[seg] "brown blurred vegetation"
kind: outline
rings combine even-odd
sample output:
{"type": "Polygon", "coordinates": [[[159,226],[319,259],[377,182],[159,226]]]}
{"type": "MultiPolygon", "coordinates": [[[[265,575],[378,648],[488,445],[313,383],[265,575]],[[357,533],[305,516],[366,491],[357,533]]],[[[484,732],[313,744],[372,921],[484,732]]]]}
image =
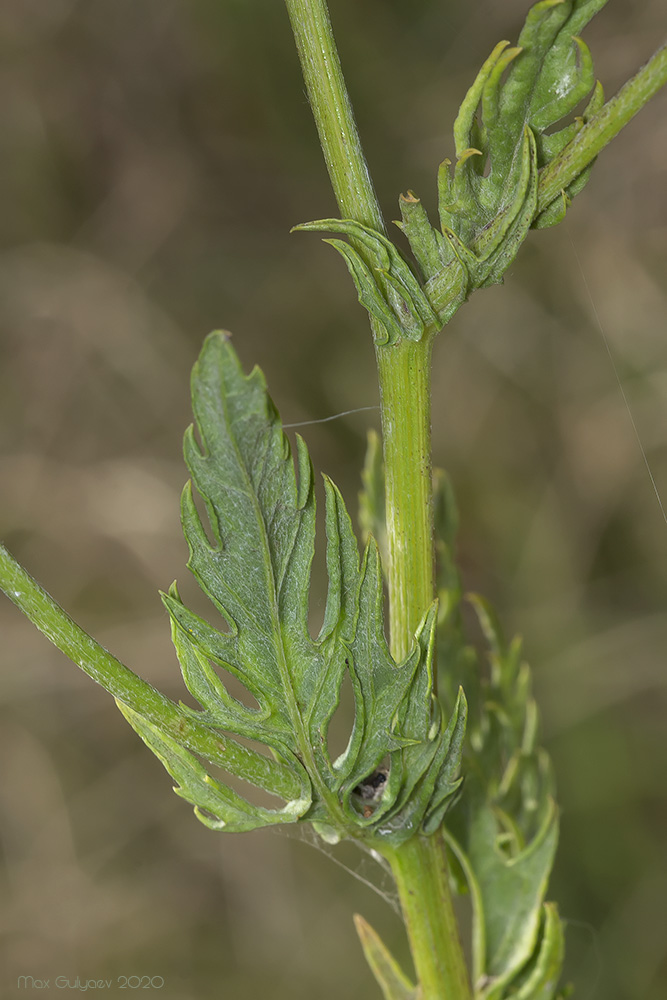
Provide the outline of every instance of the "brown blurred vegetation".
{"type": "MultiPolygon", "coordinates": [[[[341,262],[313,236],[289,235],[290,225],[334,213],[282,4],[274,0],[6,0],[0,9],[2,191],[0,285],[0,537],[71,613],[127,663],[176,699],[183,691],[156,588],[187,581],[177,502],[185,475],[179,444],[189,417],[188,372],[208,329],[229,327],[245,366],[260,363],[285,422],[308,421],[377,402],[373,355],[365,320],[341,262]]],[[[439,339],[434,357],[435,460],[453,473],[461,508],[460,554],[466,585],[494,599],[509,629],[523,633],[541,701],[544,736],[555,762],[563,814],[561,849],[552,887],[568,925],[568,971],[582,1000],[663,1000],[667,993],[667,670],[667,532],[591,301],[595,304],[658,489],[667,499],[667,103],[663,94],[606,151],[562,227],[531,235],[503,286],[476,295],[439,339]]],[[[354,938],[350,913],[359,909],[392,941],[402,941],[400,924],[387,904],[304,843],[272,832],[226,837],[201,827],[107,697],[52,648],[3,599],[0,758],[2,996],[14,997],[17,977],[162,975],[164,998],[358,998],[377,995],[354,938]]],[[[497,39],[515,39],[529,0],[331,0],[332,17],[383,209],[393,219],[398,192],[413,188],[433,210],[435,169],[451,149],[451,125],[464,91],[497,39]]],[[[585,33],[607,92],[611,94],[663,40],[664,0],[610,4],[585,33]]],[[[353,508],[366,431],[378,416],[367,412],[304,429],[317,467],[334,476],[353,508]]]]}

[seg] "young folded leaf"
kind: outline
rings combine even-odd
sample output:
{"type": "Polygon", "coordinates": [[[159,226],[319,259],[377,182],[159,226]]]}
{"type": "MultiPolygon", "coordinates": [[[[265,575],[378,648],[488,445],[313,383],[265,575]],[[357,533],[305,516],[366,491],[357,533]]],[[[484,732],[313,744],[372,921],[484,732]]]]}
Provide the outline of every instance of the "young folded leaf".
{"type": "MultiPolygon", "coordinates": [[[[602,106],[604,94],[595,79],[591,54],[578,34],[608,0],[542,0],[531,8],[515,48],[503,41],[497,45],[465,97],[454,126],[456,161],[453,180],[446,164],[440,169],[440,219],[443,230],[451,229],[479,261],[473,280],[474,288],[498,280],[514,256],[535,215],[518,227],[523,233],[513,249],[506,237],[520,214],[522,205],[528,195],[529,180],[519,163],[526,150],[526,135],[534,137],[535,147],[530,154],[532,174],[546,166],[602,106]],[[582,115],[559,129],[554,128],[592,93],[592,97],[582,115]],[[495,257],[494,267],[489,267],[489,258],[495,257]]],[[[554,224],[564,216],[566,200],[559,197],[554,215],[537,219],[537,225],[554,224]]],[[[579,191],[588,176],[576,179],[579,191]]],[[[570,187],[564,194],[571,197],[576,191],[570,187]]]]}
{"type": "Polygon", "coordinates": [[[583,168],[552,201],[538,210],[539,172],[558,156],[591,118],[601,110],[604,100],[601,84],[596,84],[590,52],[578,34],[608,0],[540,0],[529,12],[516,47],[503,40],[494,49],[463,100],[454,127],[456,161],[452,177],[449,159],[441,164],[438,175],[440,229],[432,228],[421,202],[412,192],[400,198],[401,221],[395,224],[405,233],[416,263],[414,272],[399,250],[383,234],[352,220],[326,219],[293,227],[297,230],[343,233],[351,241],[326,240],[343,255],[362,303],[384,332],[377,344],[392,344],[402,338],[417,341],[433,335],[447,323],[473,290],[501,282],[530,229],[550,226],[560,222],[572,197],[582,189],[588,179],[592,163],[583,168]],[[588,106],[571,122],[556,128],[588,96],[588,106]]]}
{"type": "MultiPolygon", "coordinates": [[[[192,375],[192,392],[196,426],[186,432],[184,452],[192,478],[182,494],[182,521],[190,552],[189,567],[228,628],[215,627],[184,605],[175,586],[162,597],[171,617],[173,638],[186,686],[203,707],[199,712],[183,709],[209,727],[259,742],[292,773],[299,795],[279,810],[255,806],[211,776],[196,757],[133,711],[123,709],[125,716],[178,782],[177,792],[194,805],[200,820],[217,829],[239,831],[273,822],[308,820],[330,841],[346,836],[395,846],[420,831],[435,831],[456,793],[466,717],[466,700],[458,692],[448,723],[433,693],[432,669],[437,605],[427,610],[409,656],[399,665],[391,658],[384,635],[382,577],[376,542],[370,537],[361,561],[348,514],[337,488],[325,478],[328,591],[324,622],[318,638],[312,639],[308,626],[310,573],[315,541],[315,500],[312,468],[305,444],[298,437],[296,471],[287,440],[258,368],[246,377],[225,333],[214,333],[207,340],[192,375]],[[336,761],[329,756],[327,734],[346,674],[353,685],[355,715],[347,748],[336,761]],[[224,671],[237,677],[257,702],[253,708],[233,696],[222,679],[224,671]],[[195,503],[193,486],[205,504],[212,538],[206,531],[195,503]]],[[[252,771],[239,774],[230,763],[229,773],[253,782],[252,771]]]]}
{"type": "Polygon", "coordinates": [[[470,704],[470,721],[464,754],[465,788],[447,819],[447,840],[461,868],[461,891],[469,890],[473,907],[473,978],[476,1000],[555,1000],[564,954],[563,928],[555,904],[543,901],[559,835],[550,760],[538,743],[538,713],[531,691],[530,669],[522,660],[520,641],[505,642],[495,614],[487,602],[476,596],[470,597],[489,648],[490,676],[485,678],[475,651],[465,642],[460,611],[461,587],[452,553],[457,521],[455,503],[446,479],[439,477],[435,504],[438,539],[438,567],[442,614],[439,621],[438,658],[442,668],[441,686],[445,703],[454,701],[458,684],[464,684],[470,704]]]}

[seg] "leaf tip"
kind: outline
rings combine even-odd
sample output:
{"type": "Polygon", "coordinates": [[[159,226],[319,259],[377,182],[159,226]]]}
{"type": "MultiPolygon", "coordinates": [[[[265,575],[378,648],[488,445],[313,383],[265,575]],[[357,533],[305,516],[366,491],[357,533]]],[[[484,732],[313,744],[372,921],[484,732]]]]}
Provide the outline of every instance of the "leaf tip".
{"type": "Polygon", "coordinates": [[[461,166],[466,160],[473,156],[484,156],[483,152],[476,148],[472,147],[469,147],[463,150],[457,158],[457,167],[461,166]]]}
{"type": "Polygon", "coordinates": [[[232,339],[232,332],[224,329],[217,329],[210,332],[204,340],[204,351],[208,345],[216,343],[215,344],[223,345],[232,339]]]}
{"type": "Polygon", "coordinates": [[[419,993],[412,982],[408,979],[387,947],[372,926],[360,914],[354,914],[353,920],[366,959],[376,979],[382,990],[385,1000],[415,1000],[419,993]]]}

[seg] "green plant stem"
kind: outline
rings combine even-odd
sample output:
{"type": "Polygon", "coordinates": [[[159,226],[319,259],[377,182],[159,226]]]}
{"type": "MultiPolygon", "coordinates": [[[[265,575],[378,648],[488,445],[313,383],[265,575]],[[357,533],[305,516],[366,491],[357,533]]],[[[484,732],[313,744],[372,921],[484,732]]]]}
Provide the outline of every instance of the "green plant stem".
{"type": "Polygon", "coordinates": [[[439,833],[429,837],[415,837],[393,853],[387,855],[395,879],[408,932],[420,989],[419,1000],[468,1000],[471,996],[467,972],[459,939],[457,922],[452,906],[444,845],[439,833]]]}
{"type": "Polygon", "coordinates": [[[355,220],[383,232],[385,227],[366,162],[343,75],[325,0],[285,0],[293,31],[310,102],[332,186],[343,218],[355,220]]]}
{"type": "MultiPolygon", "coordinates": [[[[399,659],[410,648],[416,627],[435,596],[430,425],[430,382],[431,342],[418,343],[402,341],[390,347],[376,347],[380,387],[386,486],[387,529],[389,554],[388,580],[392,653],[399,659]]],[[[286,0],[308,93],[334,191],[342,216],[384,231],[382,216],[371,182],[342,73],[325,0],[286,0]]],[[[423,1000],[469,1000],[471,994],[452,907],[451,893],[445,867],[444,849],[439,837],[415,837],[392,853],[390,860],[397,882],[423,1000]]]]}
{"type": "MultiPolygon", "coordinates": [[[[179,707],[122,663],[84,631],[25,570],[13,557],[4,546],[0,544],[0,588],[50,641],[117,700],[140,714],[183,745],[223,768],[231,765],[237,774],[245,770],[250,778],[256,781],[257,754],[251,754],[241,745],[229,740],[181,712],[179,707]]],[[[295,794],[294,778],[289,769],[277,761],[265,757],[264,772],[262,776],[266,788],[290,798],[295,794]]]]}
{"type": "Polygon", "coordinates": [[[434,599],[433,525],[430,404],[431,396],[431,340],[427,339],[421,342],[401,341],[392,346],[379,346],[377,352],[381,399],[385,469],[385,495],[389,562],[388,575],[390,632],[392,653],[399,660],[406,656],[412,644],[414,633],[424,613],[434,599]]]}
{"type": "MultiPolygon", "coordinates": [[[[418,623],[435,596],[431,492],[430,391],[431,344],[426,342],[416,344],[403,341],[391,347],[377,346],[387,498],[388,566],[391,649],[398,659],[409,650],[418,623]]],[[[325,0],[286,0],[311,106],[334,192],[343,218],[352,219],[384,232],[382,215],[370,177],[341,68],[325,0]]]]}
{"type": "Polygon", "coordinates": [[[538,189],[538,213],[546,209],[553,200],[572,183],[597,155],[667,81],[667,44],[656,51],[649,61],[622,87],[620,91],[603,106],[599,113],[589,120],[563,150],[540,174],[538,189]]]}

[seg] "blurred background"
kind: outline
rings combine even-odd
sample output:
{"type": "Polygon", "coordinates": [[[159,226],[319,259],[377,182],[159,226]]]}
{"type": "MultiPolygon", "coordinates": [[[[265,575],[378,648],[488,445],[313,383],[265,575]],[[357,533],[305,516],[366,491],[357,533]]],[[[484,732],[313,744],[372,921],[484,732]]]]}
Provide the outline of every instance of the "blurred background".
{"type": "MultiPolygon", "coordinates": [[[[157,590],[176,578],[190,595],[178,512],[182,432],[189,421],[188,372],[209,329],[229,327],[244,365],[261,364],[284,422],[309,421],[377,403],[373,352],[366,321],[342,262],[313,235],[288,235],[292,224],[335,214],[282,4],[274,0],[4,0],[0,10],[0,240],[0,537],[72,615],[120,658],[175,699],[184,692],[157,590]]],[[[569,922],[567,972],[582,1000],[663,1000],[667,993],[667,527],[641,453],[667,502],[667,95],[662,94],[614,141],[560,228],[531,235],[502,286],[483,291],[461,310],[435,347],[433,416],[435,460],[453,474],[461,509],[460,557],[466,586],[490,596],[509,630],[523,633],[542,710],[544,739],[554,759],[562,808],[561,847],[550,893],[569,922]]],[[[171,780],[122,719],[110,700],[1,599],[0,809],[3,997],[14,997],[18,978],[162,976],[165,998],[358,998],[377,995],[352,931],[351,912],[362,912],[405,957],[401,926],[389,902],[300,838],[270,831],[226,836],[206,830],[171,790],[171,780]]],[[[481,63],[501,37],[516,40],[529,0],[331,0],[332,17],[377,190],[388,219],[397,217],[397,194],[411,187],[435,211],[435,168],[452,151],[451,126],[460,102],[481,63]]],[[[585,32],[606,92],[612,94],[664,39],[664,0],[611,4],[585,32]]],[[[303,428],[317,467],[332,475],[354,508],[367,428],[379,424],[374,410],[303,428]]],[[[335,859],[385,890],[382,874],[353,852],[335,859]]]]}

